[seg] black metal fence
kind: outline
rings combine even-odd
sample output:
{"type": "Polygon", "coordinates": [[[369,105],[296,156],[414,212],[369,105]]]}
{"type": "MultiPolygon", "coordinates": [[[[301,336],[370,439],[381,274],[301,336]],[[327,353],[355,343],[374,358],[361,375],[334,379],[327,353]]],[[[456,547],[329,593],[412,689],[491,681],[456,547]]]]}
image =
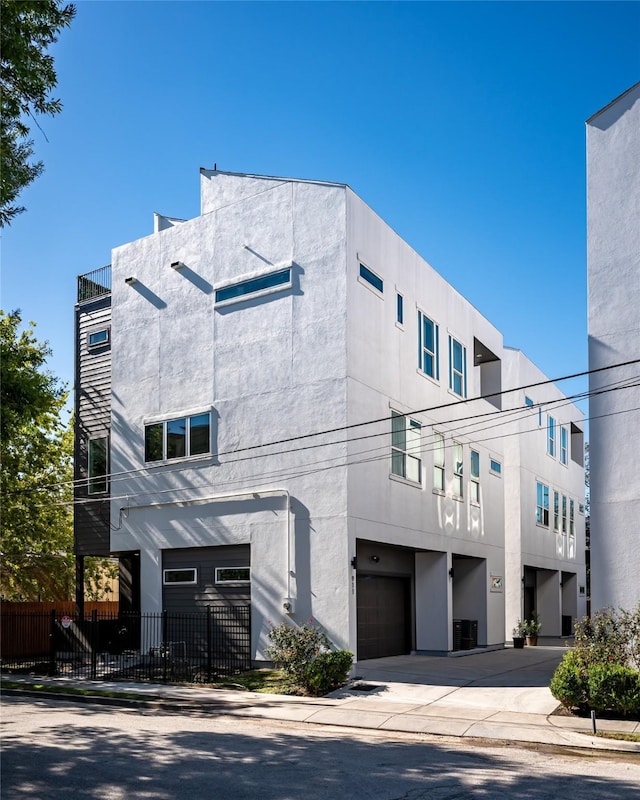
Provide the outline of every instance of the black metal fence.
{"type": "Polygon", "coordinates": [[[101,614],[95,611],[85,618],[74,615],[62,616],[54,611],[50,613],[2,613],[2,651],[0,655],[0,665],[2,672],[73,677],[96,680],[125,680],[167,683],[209,683],[220,677],[236,674],[251,668],[250,605],[235,606],[211,606],[202,612],[187,614],[168,612],[156,613],[124,613],[116,615],[101,614]]]}

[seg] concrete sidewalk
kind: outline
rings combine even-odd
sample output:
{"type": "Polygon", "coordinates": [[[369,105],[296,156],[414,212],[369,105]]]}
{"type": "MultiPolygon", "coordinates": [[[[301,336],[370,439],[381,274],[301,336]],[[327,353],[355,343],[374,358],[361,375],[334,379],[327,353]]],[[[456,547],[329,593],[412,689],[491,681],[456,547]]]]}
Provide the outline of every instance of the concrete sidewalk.
{"type": "MultiPolygon", "coordinates": [[[[32,684],[81,687],[132,693],[148,698],[148,702],[186,710],[209,710],[232,716],[408,733],[532,743],[640,753],[640,744],[593,736],[591,719],[556,714],[559,705],[548,689],[551,677],[566,648],[541,646],[519,650],[508,648],[491,651],[476,651],[454,658],[413,655],[359,662],[356,667],[357,676],[345,687],[325,697],[315,698],[262,694],[236,690],[123,682],[79,681],[73,679],[7,675],[2,680],[22,683],[26,692],[32,684]]],[[[640,734],[640,721],[597,719],[597,731],[640,734]]]]}

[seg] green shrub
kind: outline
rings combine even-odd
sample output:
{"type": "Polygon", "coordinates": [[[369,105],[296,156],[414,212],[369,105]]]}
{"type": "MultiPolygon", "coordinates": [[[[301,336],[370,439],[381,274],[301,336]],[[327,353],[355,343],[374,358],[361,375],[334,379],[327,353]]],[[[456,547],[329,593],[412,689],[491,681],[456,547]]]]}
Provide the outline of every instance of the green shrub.
{"type": "Polygon", "coordinates": [[[346,682],[353,663],[353,653],[344,650],[325,652],[320,654],[308,664],[305,674],[305,689],[311,694],[316,696],[323,695],[341,686],[346,682]]]}
{"type": "Polygon", "coordinates": [[[296,628],[285,621],[271,628],[268,635],[271,644],[267,649],[267,653],[276,665],[297,685],[304,687],[306,679],[305,675],[309,664],[322,653],[330,650],[330,642],[325,632],[315,627],[312,620],[296,628]]]}
{"type": "Polygon", "coordinates": [[[589,704],[592,709],[598,712],[614,711],[618,713],[635,715],[640,714],[640,672],[629,667],[614,663],[593,664],[588,667],[588,688],[589,704]]]}
{"type": "Polygon", "coordinates": [[[553,696],[564,706],[568,709],[576,708],[585,709],[588,705],[589,700],[587,675],[583,664],[577,651],[571,650],[564,655],[562,660],[555,671],[550,684],[550,690],[553,696]]]}
{"type": "Polygon", "coordinates": [[[575,622],[575,647],[580,651],[585,664],[601,664],[614,663],[640,669],[640,603],[631,612],[621,609],[615,610],[611,605],[598,610],[591,616],[575,622]]]}

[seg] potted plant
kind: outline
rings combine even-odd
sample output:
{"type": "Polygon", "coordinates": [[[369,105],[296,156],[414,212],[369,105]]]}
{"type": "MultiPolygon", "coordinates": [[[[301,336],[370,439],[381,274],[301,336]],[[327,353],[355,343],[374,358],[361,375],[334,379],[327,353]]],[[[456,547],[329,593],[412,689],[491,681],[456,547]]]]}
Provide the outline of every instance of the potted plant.
{"type": "Polygon", "coordinates": [[[537,644],[538,635],[542,626],[537,613],[535,610],[532,614],[531,618],[524,621],[524,631],[526,638],[526,642],[527,646],[536,646],[537,644]]]}
{"type": "Polygon", "coordinates": [[[512,631],[513,641],[513,647],[516,649],[520,649],[524,647],[525,641],[525,636],[526,636],[524,623],[519,619],[516,624],[512,631]]]}

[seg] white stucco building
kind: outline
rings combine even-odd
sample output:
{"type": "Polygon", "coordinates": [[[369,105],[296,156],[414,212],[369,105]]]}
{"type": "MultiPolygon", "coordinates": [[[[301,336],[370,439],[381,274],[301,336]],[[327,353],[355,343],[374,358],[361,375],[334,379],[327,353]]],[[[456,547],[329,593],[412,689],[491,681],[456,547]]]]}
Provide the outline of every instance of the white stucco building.
{"type": "Polygon", "coordinates": [[[636,454],[640,446],[640,389],[638,385],[639,363],[627,363],[640,360],[640,87],[638,83],[595,114],[587,122],[588,258],[588,322],[589,340],[590,398],[591,597],[593,610],[609,605],[630,609],[640,602],[640,478],[635,468],[636,454]]]}
{"type": "Polygon", "coordinates": [[[186,221],[156,215],[154,233],[113,250],[111,280],[82,275],[77,316],[77,476],[88,478],[90,500],[105,498],[102,518],[90,502],[76,514],[76,546],[78,554],[109,552],[120,556],[131,605],[146,611],[197,608],[215,600],[250,600],[253,658],[263,659],[267,627],[285,616],[300,624],[312,617],[340,647],[350,648],[359,659],[410,652],[439,652],[504,645],[517,619],[538,610],[547,637],[570,633],[571,619],[585,613],[583,415],[521,352],[505,347],[501,333],[344,184],[202,171],[200,217],[186,221]],[[111,474],[109,482],[95,480],[104,469],[111,474]],[[108,467],[99,454],[110,453],[108,467]]]}

